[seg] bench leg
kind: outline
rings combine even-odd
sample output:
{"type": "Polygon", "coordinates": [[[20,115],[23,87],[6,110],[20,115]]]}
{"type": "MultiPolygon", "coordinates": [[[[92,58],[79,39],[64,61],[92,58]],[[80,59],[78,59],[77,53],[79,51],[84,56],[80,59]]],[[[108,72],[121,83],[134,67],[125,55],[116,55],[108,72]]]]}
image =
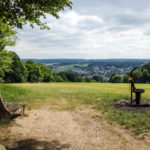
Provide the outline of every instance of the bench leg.
{"type": "Polygon", "coordinates": [[[25,106],[23,106],[22,114],[26,113],[25,112],[25,106]]]}
{"type": "Polygon", "coordinates": [[[136,104],[139,105],[140,105],[141,95],[141,93],[136,93],[136,104]]]}

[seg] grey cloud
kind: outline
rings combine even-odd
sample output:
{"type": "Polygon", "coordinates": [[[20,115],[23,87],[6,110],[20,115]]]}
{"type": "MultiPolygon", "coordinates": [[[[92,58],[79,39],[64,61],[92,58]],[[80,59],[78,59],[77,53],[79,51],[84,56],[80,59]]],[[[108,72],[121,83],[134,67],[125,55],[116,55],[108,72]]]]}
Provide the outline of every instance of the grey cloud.
{"type": "Polygon", "coordinates": [[[101,28],[105,25],[104,24],[96,22],[94,22],[90,20],[85,20],[87,21],[83,21],[79,22],[81,23],[79,26],[80,29],[85,30],[83,29],[89,30],[101,28]]]}
{"type": "Polygon", "coordinates": [[[112,26],[108,28],[108,31],[113,32],[118,32],[127,31],[132,28],[129,26],[124,26],[126,25],[122,26],[112,26]]]}
{"type": "Polygon", "coordinates": [[[116,20],[123,25],[137,25],[135,26],[139,25],[143,25],[150,22],[150,18],[147,16],[148,17],[139,16],[138,14],[134,15],[130,14],[131,15],[118,15],[116,20]]]}
{"type": "MultiPolygon", "coordinates": [[[[72,0],[74,4],[73,7],[74,8],[80,11],[85,12],[89,12],[90,14],[91,10],[93,10],[98,8],[99,10],[103,8],[107,9],[108,8],[124,8],[124,9],[126,8],[136,10],[144,10],[148,8],[149,8],[150,4],[150,1],[148,0],[72,0]],[[86,9],[83,8],[87,7],[86,8],[86,9]]],[[[110,11],[109,13],[111,13],[110,11]]]]}
{"type": "Polygon", "coordinates": [[[145,34],[146,36],[150,36],[150,30],[146,30],[142,33],[145,34]]]}
{"type": "Polygon", "coordinates": [[[103,18],[105,22],[109,24],[112,22],[116,22],[117,25],[118,23],[118,22],[122,24],[137,25],[144,24],[150,21],[149,16],[149,14],[145,14],[145,11],[149,9],[150,7],[150,1],[148,0],[91,0],[73,0],[75,9],[84,14],[94,14],[103,18]],[[127,12],[130,11],[130,12],[128,15],[127,12]],[[86,9],[83,8],[87,7],[86,8],[86,9]]]}

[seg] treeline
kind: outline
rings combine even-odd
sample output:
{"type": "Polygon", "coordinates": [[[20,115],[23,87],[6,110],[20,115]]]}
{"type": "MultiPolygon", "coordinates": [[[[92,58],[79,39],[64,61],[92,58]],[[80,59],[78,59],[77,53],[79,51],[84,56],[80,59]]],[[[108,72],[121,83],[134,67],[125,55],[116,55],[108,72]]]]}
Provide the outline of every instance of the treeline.
{"type": "Polygon", "coordinates": [[[26,62],[22,62],[16,53],[11,51],[1,51],[0,54],[0,82],[13,83],[33,82],[102,82],[102,78],[99,76],[95,76],[91,78],[87,78],[83,79],[82,77],[70,72],[65,72],[55,73],[49,68],[40,63],[37,63],[32,60],[27,60],[26,62]]]}
{"type": "MultiPolygon", "coordinates": [[[[84,78],[71,72],[66,72],[54,73],[53,70],[47,67],[40,63],[37,63],[32,60],[27,60],[26,62],[22,62],[16,53],[11,51],[0,51],[0,82],[13,83],[33,82],[104,82],[101,76],[96,76],[84,78]]],[[[140,68],[135,70],[133,73],[133,78],[135,83],[150,83],[150,63],[144,63],[140,68]]],[[[109,82],[114,83],[128,83],[128,79],[130,75],[130,71],[129,70],[126,74],[122,75],[117,74],[113,74],[110,78],[109,82]]]]}
{"type": "Polygon", "coordinates": [[[118,59],[114,60],[116,59],[112,60],[109,60],[108,58],[108,60],[96,62],[94,62],[88,65],[89,68],[90,66],[90,68],[95,66],[100,68],[103,67],[109,67],[107,66],[111,67],[113,66],[117,68],[124,68],[131,67],[140,66],[146,62],[150,61],[145,59],[146,60],[138,60],[130,59],[132,60],[128,59],[118,60],[120,59],[116,60],[118,59]]]}
{"type": "MultiPolygon", "coordinates": [[[[144,64],[139,68],[137,69],[133,72],[133,79],[135,83],[150,83],[150,63],[146,63],[144,64]]],[[[110,82],[113,83],[127,83],[129,82],[128,79],[130,76],[130,72],[129,70],[126,74],[122,75],[117,74],[113,74],[110,78],[110,82]]]]}
{"type": "Polygon", "coordinates": [[[48,68],[40,63],[35,63],[35,62],[31,60],[25,61],[27,62],[22,62],[15,52],[7,51],[1,51],[0,54],[0,82],[13,83],[31,82],[45,82],[58,81],[60,80],[58,75],[53,72],[50,68],[48,68]]]}

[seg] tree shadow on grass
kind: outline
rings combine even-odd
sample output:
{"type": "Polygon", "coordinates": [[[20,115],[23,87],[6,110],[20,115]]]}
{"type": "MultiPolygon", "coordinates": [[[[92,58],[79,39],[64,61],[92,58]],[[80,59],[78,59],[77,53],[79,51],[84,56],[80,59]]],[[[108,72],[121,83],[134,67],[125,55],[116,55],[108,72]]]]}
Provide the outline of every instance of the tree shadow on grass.
{"type": "Polygon", "coordinates": [[[15,147],[10,149],[11,150],[61,150],[65,148],[66,149],[68,149],[72,146],[69,144],[62,144],[57,140],[53,140],[49,142],[47,141],[40,141],[33,139],[26,139],[18,141],[15,143],[16,145],[15,147]]]}

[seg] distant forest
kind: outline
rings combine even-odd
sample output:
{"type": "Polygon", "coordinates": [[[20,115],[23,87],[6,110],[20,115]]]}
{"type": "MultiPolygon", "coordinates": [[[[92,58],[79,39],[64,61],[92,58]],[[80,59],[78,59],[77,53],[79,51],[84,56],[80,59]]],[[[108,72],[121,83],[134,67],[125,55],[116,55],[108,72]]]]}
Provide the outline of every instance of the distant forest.
{"type": "MultiPolygon", "coordinates": [[[[31,59],[34,61],[38,63],[47,64],[58,64],[62,65],[79,64],[89,64],[89,66],[106,65],[104,66],[108,65],[112,66],[114,65],[119,67],[128,66],[139,66],[147,62],[150,62],[150,59],[31,59]]],[[[29,59],[22,59],[22,61],[26,61],[29,59]]]]}

